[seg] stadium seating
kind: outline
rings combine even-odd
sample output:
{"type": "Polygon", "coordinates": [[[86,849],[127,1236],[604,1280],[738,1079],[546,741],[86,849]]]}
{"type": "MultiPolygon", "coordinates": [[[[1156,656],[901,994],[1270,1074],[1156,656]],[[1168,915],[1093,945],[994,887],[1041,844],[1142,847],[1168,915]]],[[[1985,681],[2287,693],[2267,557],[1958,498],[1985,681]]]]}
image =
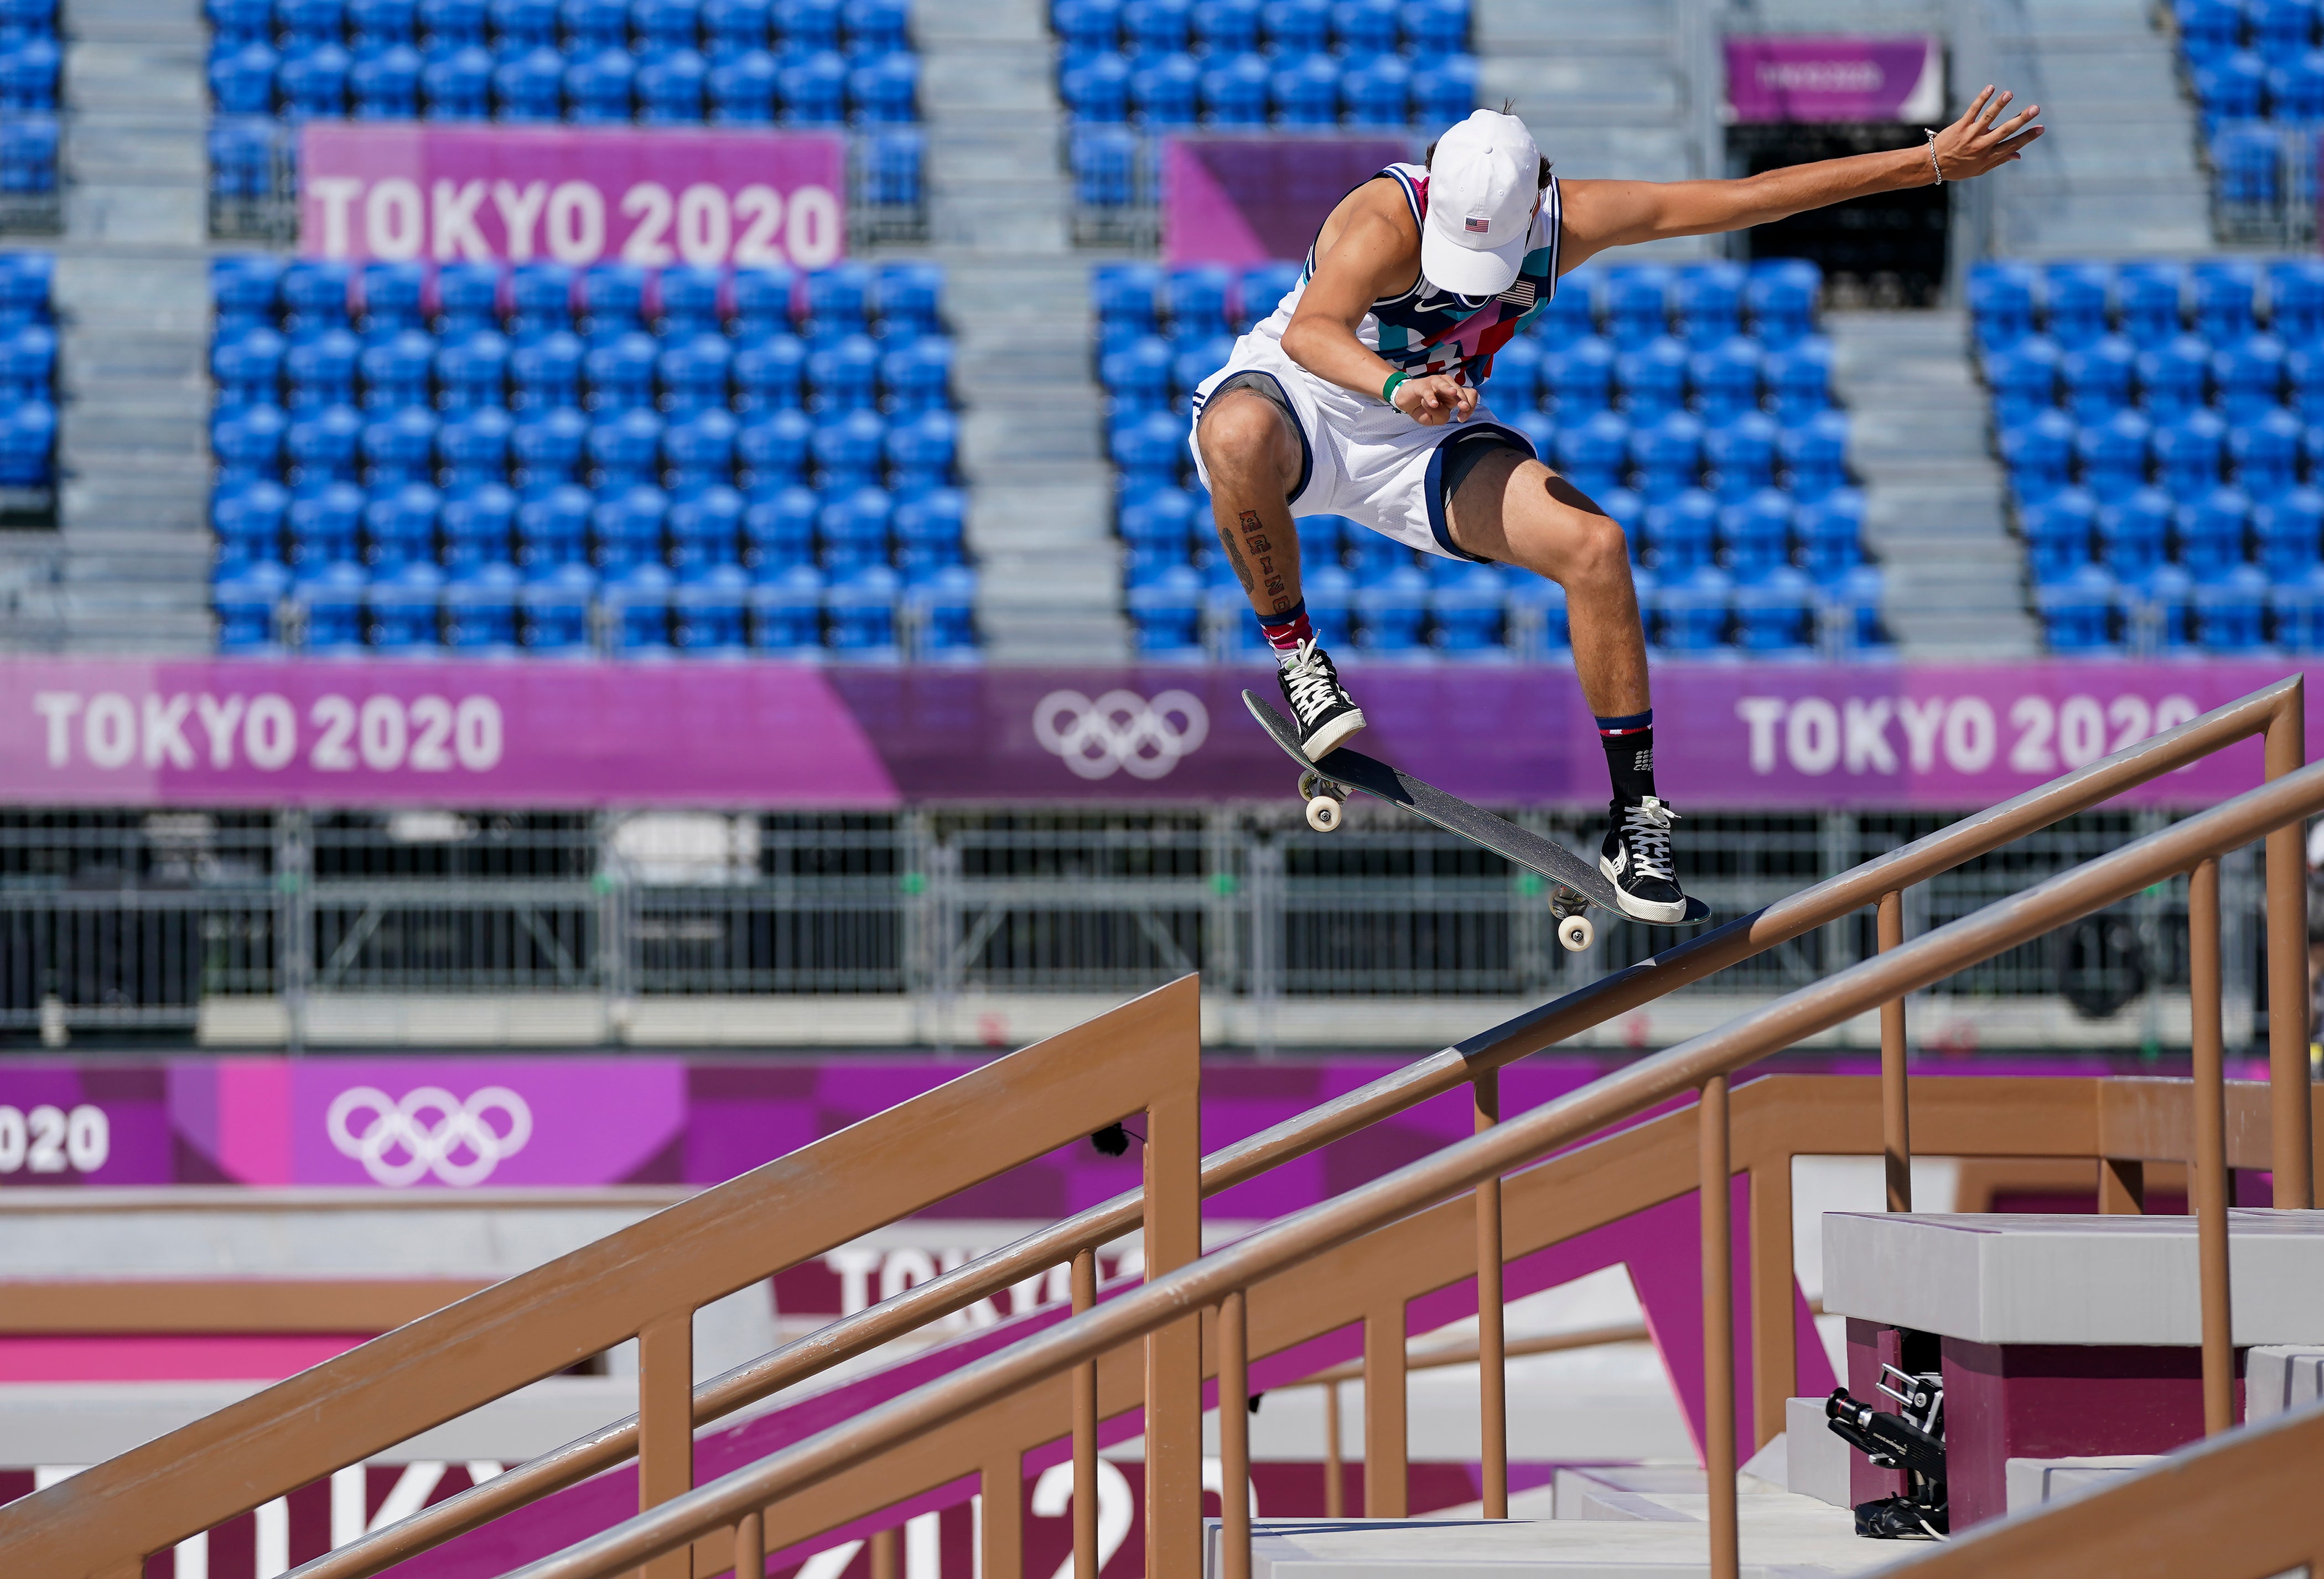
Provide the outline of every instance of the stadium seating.
{"type": "Polygon", "coordinates": [[[2315,611],[2324,589],[2324,261],[2301,258],[2262,263],[2236,259],[2114,265],[1990,263],[1978,267],[1969,287],[1979,353],[1994,400],[1996,427],[2051,648],[2061,652],[2120,649],[2244,652],[2268,642],[2294,651],[2318,651],[2315,611]]]}
{"type": "Polygon", "coordinates": [[[262,649],[302,639],[270,618],[277,607],[301,612],[308,651],[347,648],[710,654],[752,651],[862,660],[973,659],[975,574],[965,563],[939,272],[927,264],[844,265],[813,273],[599,266],[576,274],[558,265],[364,266],[236,255],[215,261],[216,599],[226,651],[262,649]]]}
{"type": "MultiPolygon", "coordinates": [[[[1820,281],[1812,264],[1590,270],[1566,278],[1556,296],[1500,354],[1484,392],[1487,406],[1630,531],[1637,577],[1653,641],[1672,656],[1784,656],[1877,645],[1880,573],[1864,561],[1861,501],[1845,471],[1846,416],[1831,407],[1829,347],[1812,323],[1820,281]]],[[[1186,441],[1190,391],[1227,360],[1234,334],[1270,310],[1298,275],[1296,265],[1270,265],[1244,273],[1130,264],[1099,267],[1093,282],[1126,558],[1126,602],[1143,654],[1171,660],[1258,653],[1260,639],[1231,568],[1213,546],[1209,502],[1193,477],[1186,441]]],[[[1297,522],[1306,601],[1327,645],[1367,658],[1488,660],[1556,655],[1569,646],[1563,592],[1526,571],[1421,555],[1338,516],[1308,516],[1297,522]]]]}
{"type": "MultiPolygon", "coordinates": [[[[309,119],[731,125],[861,128],[866,203],[908,208],[920,202],[924,142],[917,124],[919,60],[909,38],[908,0],[205,0],[212,32],[208,69],[216,117],[209,135],[212,197],[228,205],[285,196],[295,182],[295,141],[285,130],[309,119]]],[[[0,133],[0,183],[8,179],[7,139],[0,133]]],[[[0,104],[11,79],[0,69],[0,104]]]]}
{"type": "Polygon", "coordinates": [[[2315,0],[2172,0],[2181,57],[2209,142],[2221,224],[2234,232],[2244,217],[2313,210],[2316,201],[2314,147],[2324,123],[2324,11],[2315,0]]]}
{"type": "MultiPolygon", "coordinates": [[[[0,254],[0,490],[47,490],[53,486],[57,413],[54,382],[58,341],[51,308],[51,255],[44,253],[0,254]]],[[[0,502],[0,512],[17,507],[0,502]]]]}
{"type": "Polygon", "coordinates": [[[909,43],[906,0],[206,0],[213,33],[208,73],[221,115],[402,120],[766,125],[892,124],[917,121],[918,59],[909,43]]]}
{"type": "Polygon", "coordinates": [[[1142,140],[1170,131],[1336,127],[1364,129],[1440,128],[1467,116],[1476,105],[1478,66],[1469,49],[1469,0],[1054,0],[1050,18],[1060,42],[1059,88],[1075,126],[1067,149],[1078,205],[1102,211],[1151,200],[1150,183],[1139,180],[1142,140]]]}
{"type": "Polygon", "coordinates": [[[57,116],[61,57],[54,0],[9,0],[0,7],[0,208],[12,204],[54,202],[58,190],[59,125],[57,116]]]}

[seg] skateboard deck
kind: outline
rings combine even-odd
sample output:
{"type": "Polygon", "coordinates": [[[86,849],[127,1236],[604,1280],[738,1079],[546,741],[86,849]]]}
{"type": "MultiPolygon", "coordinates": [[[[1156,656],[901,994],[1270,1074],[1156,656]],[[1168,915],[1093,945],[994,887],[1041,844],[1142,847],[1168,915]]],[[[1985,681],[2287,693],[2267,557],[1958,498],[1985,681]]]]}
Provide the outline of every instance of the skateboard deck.
{"type": "MultiPolygon", "coordinates": [[[[1345,746],[1330,753],[1319,763],[1305,755],[1288,720],[1248,689],[1242,695],[1253,716],[1289,757],[1320,780],[1389,802],[1536,873],[1597,907],[1627,919],[1636,919],[1621,910],[1614,886],[1594,864],[1554,842],[1416,778],[1389,764],[1345,746]]],[[[1685,920],[1672,925],[1692,925],[1709,918],[1708,905],[1690,896],[1685,920]]]]}

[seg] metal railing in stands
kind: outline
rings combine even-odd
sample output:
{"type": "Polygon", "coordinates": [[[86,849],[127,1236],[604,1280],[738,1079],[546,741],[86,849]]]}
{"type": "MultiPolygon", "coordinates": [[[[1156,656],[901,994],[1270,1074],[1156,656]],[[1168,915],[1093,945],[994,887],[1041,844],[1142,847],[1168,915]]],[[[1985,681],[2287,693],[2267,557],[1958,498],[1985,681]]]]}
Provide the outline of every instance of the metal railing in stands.
{"type": "MultiPolygon", "coordinates": [[[[765,1509],[1035,1384],[1094,1365],[1106,1352],[1208,1309],[1215,1313],[1219,1396],[1233,1399],[1248,1393],[1249,1299],[1252,1288],[1364,1237],[1692,1092],[1699,1148],[1710,1569],[1715,1579],[1738,1575],[1729,1080],[1734,1073],[1812,1033],[1923,987],[1954,969],[2115,901],[2172,873],[2194,872],[2200,892],[2223,854],[2324,811],[2324,764],[2300,769],[2191,818],[1859,965],[1362,1187],[1286,1218],[1044,1332],[517,1571],[512,1579],[601,1579],[679,1554],[714,1529],[739,1529],[738,1563],[748,1565],[765,1509]]],[[[2202,1302],[2207,1401],[2232,1384],[2227,1369],[2225,1103],[2217,1057],[2199,1057],[2194,1095],[2195,1189],[2206,1288],[2202,1302]]],[[[1229,1579],[1250,1574],[1248,1414],[1231,1406],[1219,1412],[1224,1482],[1219,1570],[1229,1579]]],[[[2280,1202],[2310,1177],[2312,1105],[2303,1048],[2296,1085],[2272,1088],[2271,1157],[2280,1202]]],[[[1202,1532],[1174,1506],[1148,1502],[1148,1573],[1193,1574],[1203,1557],[1202,1532]]],[[[2195,953],[2216,947],[2217,910],[2199,904],[2192,918],[2195,953]]],[[[1094,1422],[1077,1415],[1073,1423],[1077,1461],[1094,1447],[1094,1422]]],[[[2197,1022],[2217,1024],[2218,1002],[2199,981],[2197,1022]]],[[[1172,1415],[1157,1383],[1149,1399],[1154,1418],[1172,1415]]],[[[1499,1371],[1497,1333],[1480,1371],[1499,1371]]],[[[1892,1123],[1904,1103],[1884,1100],[1884,1120],[1892,1123]]],[[[1883,1139],[1894,1158],[1903,1139],[1891,1128],[1883,1139]]],[[[1499,1213],[1477,1212],[1478,1223],[1498,1229],[1499,1213]]],[[[1094,1473],[1079,1488],[1093,1507],[1094,1473]]],[[[2206,1403],[2210,1429],[2225,1427],[2206,1403]]],[[[1500,1265],[1498,1247],[1480,1265],[1500,1265]]]]}
{"type": "MultiPolygon", "coordinates": [[[[1148,1288],[717,1486],[744,1499],[833,1453],[864,1449],[864,1433],[892,1429],[899,1409],[954,1408],[965,1390],[1001,1389],[1052,1363],[1065,1344],[1080,1368],[1121,1340],[1126,1323],[1145,1329],[1170,1324],[1171,1300],[1222,1304],[1223,1380],[1231,1382],[1246,1348],[1240,1295],[1254,1279],[1368,1231],[1365,1213],[1387,1209],[1391,1216],[1429,1198],[1447,1177],[1474,1188],[1481,1279],[1480,1370],[1489,1394],[1498,1390],[1503,1351],[1499,1328],[1500,1174],[1517,1163],[1701,1085],[1706,1177],[1724,1175],[1727,1071],[1835,1020],[1917,992],[1960,965],[2022,942],[2268,831],[2271,996],[2278,1005],[2304,1003],[2304,891],[2296,818],[2324,799],[2317,773],[2302,772],[2005,900],[1388,1178],[1256,1235],[1190,1268],[1165,1273],[1172,1260],[1149,1242],[1148,1288]],[[2126,869],[2153,873],[2115,891],[2126,869]]],[[[1200,1190],[1214,1193],[1426,1098],[1471,1082],[1477,1088],[1480,1127],[1491,1127],[1495,1070],[1517,1058],[2255,733],[2267,735],[2270,777],[2295,768],[2301,758],[2301,683],[2289,679],[1627,969],[1213,1156],[1201,1168],[1200,1190]]],[[[646,1388],[645,1423],[623,1423],[565,1447],[307,1565],[300,1574],[317,1579],[376,1573],[382,1567],[638,1453],[640,1442],[675,1441],[687,1425],[722,1416],[1055,1265],[1082,1260],[1146,1215],[1134,1196],[1085,1212],[695,1389],[689,1411],[682,1387],[646,1388]]],[[[149,1542],[168,1524],[200,1529],[263,1499],[238,1465],[231,1486],[197,1494],[207,1470],[190,1464],[178,1476],[144,1449],[0,1512],[0,1559],[80,1541],[93,1561],[56,1569],[113,1576],[135,1571],[125,1547],[149,1542]],[[134,1505],[135,1519],[100,1517],[134,1505]]],[[[2310,1176],[2304,1014],[2271,1015],[2272,1071],[2278,1094],[2296,1090],[2301,1100],[2275,1102],[2271,1148],[2279,1204],[2305,1204],[2310,1176]]],[[[671,1533],[723,1503],[661,1472],[643,1477],[645,1501],[669,1500],[644,1522],[578,1547],[558,1562],[595,1563],[617,1547],[686,1539],[671,1533]]],[[[1193,1480],[1156,1482],[1150,1568],[1167,1568],[1192,1556],[1193,1480]]],[[[418,1353],[446,1334],[435,1316],[318,1370],[376,1381],[384,1345],[418,1353]]],[[[1908,1155],[1901,1044],[1884,1060],[1884,1148],[1897,1168],[1908,1155]]],[[[412,1406],[453,1414],[532,1378],[472,1363],[463,1380],[463,1399],[412,1406]]],[[[484,1297],[515,1312],[533,1297],[572,1290],[562,1261],[484,1297]]],[[[1122,1012],[1029,1051],[1102,1045],[1122,1012]]],[[[1488,1441],[1488,1509],[1506,1507],[1505,1454],[1488,1441]]],[[[1733,1468],[1732,1429],[1710,1431],[1714,1486],[1733,1468]]],[[[1731,1298],[1720,1276],[1712,1278],[1706,1331],[1725,1332],[1731,1298]]],[[[1712,1191],[1702,1214],[1725,1267],[1724,1191],[1712,1191]]],[[[1731,1374],[1724,1359],[1706,1353],[1715,1399],[1724,1395],[1731,1420],[1731,1374]]],[[[1198,1399],[1156,1391],[1158,1416],[1176,1426],[1198,1399]]],[[[327,1473],[321,1459],[350,1446],[302,1443],[306,1469],[327,1473]]],[[[282,1401],[270,1392],[244,1406],[249,1424],[282,1401]]],[[[1179,1432],[1149,1427],[1160,1457],[1179,1432]]],[[[1094,1423],[1076,1408],[1075,1436],[1087,1444],[1094,1423]]],[[[1713,1529],[1725,1528],[1731,1554],[1732,1498],[1713,1529]]],[[[735,1185],[710,1192],[705,1201],[728,1196],[735,1185]]]]}

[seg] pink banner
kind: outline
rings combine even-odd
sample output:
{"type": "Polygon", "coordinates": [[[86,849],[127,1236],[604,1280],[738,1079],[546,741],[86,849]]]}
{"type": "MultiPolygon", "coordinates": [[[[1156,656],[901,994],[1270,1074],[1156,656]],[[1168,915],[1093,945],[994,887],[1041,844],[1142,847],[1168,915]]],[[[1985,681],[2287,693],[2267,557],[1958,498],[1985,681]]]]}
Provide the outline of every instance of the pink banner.
{"type": "Polygon", "coordinates": [[[1374,135],[1346,138],[1283,137],[1279,136],[1170,138],[1166,141],[1162,175],[1163,254],[1168,264],[1220,263],[1234,267],[1301,259],[1322,223],[1346,193],[1388,164],[1417,158],[1408,139],[1374,135]]]}
{"type": "Polygon", "coordinates": [[[579,266],[609,261],[658,268],[673,264],[825,267],[842,256],[845,244],[845,145],[838,135],[634,127],[517,127],[318,122],[301,129],[300,249],[305,255],[332,259],[447,262],[540,259],[579,266]]]}
{"type": "Polygon", "coordinates": [[[647,802],[660,805],[814,804],[835,807],[892,806],[898,791],[863,733],[819,670],[781,664],[654,666],[595,664],[68,660],[30,660],[0,666],[0,803],[235,806],[344,805],[555,808],[647,802]]]}
{"type": "Polygon", "coordinates": [[[1784,33],[1780,35],[1729,35],[1725,41],[1729,101],[1733,119],[1742,122],[1903,122],[1937,124],[1944,120],[1942,53],[1938,41],[1929,36],[1871,37],[1784,33]]]}
{"type": "MultiPolygon", "coordinates": [[[[1288,795],[1294,769],[1243,709],[1242,689],[1275,696],[1272,676],[1243,668],[951,669],[730,662],[0,660],[0,804],[132,806],[851,808],[946,801],[1220,801],[1288,795]]],[[[1661,789],[1683,809],[1970,808],[1988,806],[2298,671],[2297,660],[2229,662],[2050,662],[1997,666],[1669,664],[1654,670],[1661,789]]],[[[1493,806],[1603,804],[1606,771],[1587,706],[1570,668],[1356,664],[1348,676],[1370,720],[1361,747],[1471,800],[1493,806]]],[[[2259,782],[2260,748],[2249,741],[2126,795],[2128,803],[2203,807],[2259,782]]]]}

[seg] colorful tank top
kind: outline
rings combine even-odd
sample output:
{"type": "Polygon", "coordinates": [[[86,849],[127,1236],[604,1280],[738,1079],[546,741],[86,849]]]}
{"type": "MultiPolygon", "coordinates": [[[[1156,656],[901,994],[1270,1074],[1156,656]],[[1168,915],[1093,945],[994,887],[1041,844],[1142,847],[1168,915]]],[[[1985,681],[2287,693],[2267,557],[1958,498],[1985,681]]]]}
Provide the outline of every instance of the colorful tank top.
{"type": "MultiPolygon", "coordinates": [[[[1555,292],[1562,207],[1559,183],[1553,178],[1543,197],[1518,274],[1508,290],[1494,297],[1469,298],[1441,291],[1424,277],[1400,296],[1375,300],[1357,328],[1359,340],[1393,365],[1415,376],[1444,373],[1472,386],[1480,386],[1490,374],[1493,356],[1555,292]]],[[[1392,179],[1402,189],[1416,225],[1424,223],[1429,175],[1425,166],[1397,163],[1370,179],[1392,179]]],[[[1279,340],[1317,264],[1312,242],[1298,280],[1268,318],[1253,328],[1279,340]]]]}

